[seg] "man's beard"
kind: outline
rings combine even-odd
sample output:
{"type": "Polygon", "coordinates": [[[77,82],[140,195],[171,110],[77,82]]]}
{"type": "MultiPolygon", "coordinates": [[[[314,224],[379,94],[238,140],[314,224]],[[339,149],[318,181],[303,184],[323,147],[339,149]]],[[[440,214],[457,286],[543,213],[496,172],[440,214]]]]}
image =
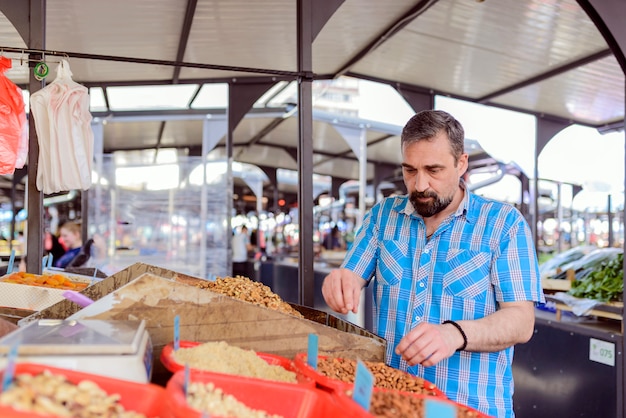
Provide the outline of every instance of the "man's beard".
{"type": "Polygon", "coordinates": [[[434,192],[427,191],[421,192],[413,191],[410,195],[410,201],[418,213],[423,217],[430,217],[442,211],[449,206],[453,199],[454,195],[447,197],[441,197],[434,192]],[[420,198],[433,198],[434,200],[425,202],[418,200],[420,198]]]}

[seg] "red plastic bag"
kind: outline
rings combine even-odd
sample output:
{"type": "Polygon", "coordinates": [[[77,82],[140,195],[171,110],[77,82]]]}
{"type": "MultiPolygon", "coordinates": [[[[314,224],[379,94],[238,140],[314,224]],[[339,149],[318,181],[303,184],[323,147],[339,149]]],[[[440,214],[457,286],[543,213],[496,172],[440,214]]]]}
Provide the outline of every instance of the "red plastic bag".
{"type": "Polygon", "coordinates": [[[24,103],[21,89],[5,76],[5,72],[12,67],[12,63],[10,59],[5,57],[0,57],[0,174],[10,174],[14,173],[15,167],[20,168],[24,166],[28,149],[28,139],[26,117],[24,103]]]}

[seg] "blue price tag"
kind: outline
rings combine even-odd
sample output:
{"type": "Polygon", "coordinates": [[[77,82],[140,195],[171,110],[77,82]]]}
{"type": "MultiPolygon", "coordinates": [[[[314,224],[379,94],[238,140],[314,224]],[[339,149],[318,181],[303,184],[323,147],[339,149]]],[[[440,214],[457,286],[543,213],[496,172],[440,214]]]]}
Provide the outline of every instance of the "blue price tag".
{"type": "Polygon", "coordinates": [[[3,392],[9,389],[9,388],[12,383],[14,375],[15,367],[18,351],[18,344],[14,344],[10,349],[8,355],[7,364],[5,368],[4,373],[2,385],[2,390],[3,392]]]}
{"type": "Polygon", "coordinates": [[[457,408],[452,404],[444,402],[431,399],[426,399],[425,404],[425,418],[457,418],[457,408]]]}
{"type": "Polygon", "coordinates": [[[315,334],[308,334],[308,339],[307,363],[307,364],[317,371],[318,353],[318,336],[315,334]]]}
{"type": "Polygon", "coordinates": [[[174,319],[174,350],[177,351],[180,347],[180,319],[179,315],[176,315],[174,319]]]}
{"type": "Polygon", "coordinates": [[[369,411],[373,389],[374,383],[374,377],[373,375],[361,360],[357,360],[357,365],[354,388],[352,399],[367,411],[369,411]]]}
{"type": "Polygon", "coordinates": [[[9,274],[13,272],[15,256],[15,249],[12,249],[11,251],[7,269],[7,274],[9,274]]]}

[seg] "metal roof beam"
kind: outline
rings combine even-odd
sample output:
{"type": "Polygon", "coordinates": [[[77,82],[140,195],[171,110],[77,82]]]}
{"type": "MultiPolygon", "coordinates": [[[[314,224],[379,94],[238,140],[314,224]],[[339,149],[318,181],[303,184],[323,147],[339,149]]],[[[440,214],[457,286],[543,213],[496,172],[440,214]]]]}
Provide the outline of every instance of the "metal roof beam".
{"type": "Polygon", "coordinates": [[[346,73],[357,63],[366,56],[392,37],[402,29],[418,17],[436,3],[439,0],[420,0],[418,3],[402,16],[388,26],[371,42],[359,51],[342,66],[333,77],[337,77],[346,73]]]}
{"type": "MultiPolygon", "coordinates": [[[[197,0],[188,0],[184,19],[180,37],[179,42],[176,59],[176,62],[183,62],[184,56],[190,33],[190,31],[193,21],[197,4],[197,0]]],[[[179,80],[181,70],[181,66],[175,66],[172,81],[175,84],[177,84],[179,80]]]]}
{"type": "Polygon", "coordinates": [[[475,99],[474,102],[482,104],[487,104],[490,100],[494,98],[545,80],[572,70],[585,65],[610,56],[612,53],[610,49],[605,49],[555,68],[527,79],[515,84],[506,87],[488,94],[482,97],[475,99]]]}

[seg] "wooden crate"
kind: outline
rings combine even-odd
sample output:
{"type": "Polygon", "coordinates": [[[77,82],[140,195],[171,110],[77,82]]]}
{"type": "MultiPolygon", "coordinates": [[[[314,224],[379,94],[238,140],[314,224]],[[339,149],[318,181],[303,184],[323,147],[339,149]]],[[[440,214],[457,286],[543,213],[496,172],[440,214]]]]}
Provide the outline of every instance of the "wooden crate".
{"type": "MultiPolygon", "coordinates": [[[[624,306],[623,302],[608,302],[599,304],[585,314],[585,316],[593,316],[610,320],[619,321],[621,325],[621,332],[624,332],[623,318],[624,306]]],[[[554,302],[556,310],[556,321],[562,321],[562,314],[564,311],[569,312],[573,311],[572,307],[553,297],[546,295],[546,300],[549,301],[554,302]]]]}

